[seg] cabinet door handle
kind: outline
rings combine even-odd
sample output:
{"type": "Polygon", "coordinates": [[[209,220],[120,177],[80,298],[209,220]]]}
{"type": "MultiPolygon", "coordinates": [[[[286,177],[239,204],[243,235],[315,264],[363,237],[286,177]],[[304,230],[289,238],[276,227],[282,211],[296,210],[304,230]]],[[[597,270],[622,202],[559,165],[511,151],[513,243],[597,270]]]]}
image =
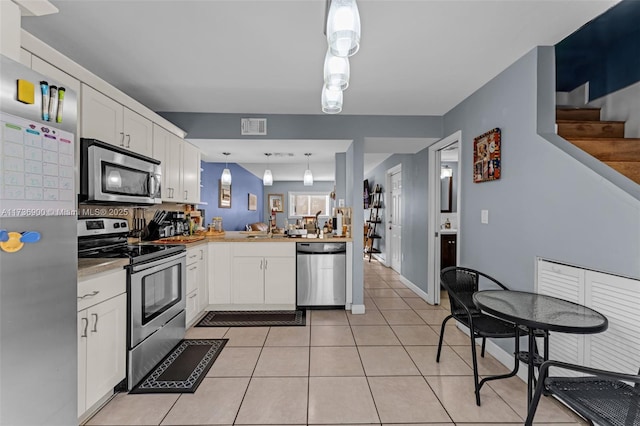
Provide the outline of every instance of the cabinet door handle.
{"type": "Polygon", "coordinates": [[[128,133],[126,136],[127,136],[127,141],[126,148],[130,148],[130,143],[131,137],[128,133]]]}
{"type": "Polygon", "coordinates": [[[170,198],[173,198],[173,194],[174,188],[170,188],[170,198]]]}
{"type": "Polygon", "coordinates": [[[190,267],[189,270],[191,271],[197,269],[197,266],[192,266],[194,267],[190,267]]]}
{"type": "Polygon", "coordinates": [[[84,326],[83,331],[80,337],[82,337],[86,338],[87,336],[88,323],[89,323],[88,319],[86,317],[81,320],[85,322],[84,326]]]}
{"type": "Polygon", "coordinates": [[[95,318],[94,326],[92,330],[90,331],[94,332],[97,332],[98,316],[98,314],[94,313],[90,315],[95,318]]]}
{"type": "Polygon", "coordinates": [[[88,293],[78,297],[77,298],[82,300],[83,299],[88,297],[92,297],[98,294],[99,294],[100,291],[93,291],[92,293],[88,293]]]}
{"type": "Polygon", "coordinates": [[[196,297],[197,295],[197,293],[193,294],[191,297],[190,295],[190,299],[192,299],[196,297]]]}
{"type": "Polygon", "coordinates": [[[261,260],[260,263],[260,268],[262,271],[263,267],[263,260],[261,260]]]}
{"type": "Polygon", "coordinates": [[[268,261],[266,258],[264,261],[264,267],[265,271],[267,269],[268,261]]]}
{"type": "Polygon", "coordinates": [[[187,200],[188,198],[188,190],[184,190],[184,199],[187,200]]]}
{"type": "Polygon", "coordinates": [[[126,146],[124,144],[124,132],[120,132],[121,137],[121,141],[120,146],[122,147],[126,146]]]}

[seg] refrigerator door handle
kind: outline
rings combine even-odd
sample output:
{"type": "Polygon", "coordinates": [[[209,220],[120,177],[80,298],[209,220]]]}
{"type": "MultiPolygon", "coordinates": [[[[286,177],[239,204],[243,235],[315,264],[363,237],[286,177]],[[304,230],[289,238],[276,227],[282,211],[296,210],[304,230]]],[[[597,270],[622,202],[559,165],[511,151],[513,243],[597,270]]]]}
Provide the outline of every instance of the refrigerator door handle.
{"type": "Polygon", "coordinates": [[[93,332],[97,332],[98,316],[98,314],[96,313],[91,313],[92,317],[95,317],[95,320],[93,328],[91,331],[93,332]]]}

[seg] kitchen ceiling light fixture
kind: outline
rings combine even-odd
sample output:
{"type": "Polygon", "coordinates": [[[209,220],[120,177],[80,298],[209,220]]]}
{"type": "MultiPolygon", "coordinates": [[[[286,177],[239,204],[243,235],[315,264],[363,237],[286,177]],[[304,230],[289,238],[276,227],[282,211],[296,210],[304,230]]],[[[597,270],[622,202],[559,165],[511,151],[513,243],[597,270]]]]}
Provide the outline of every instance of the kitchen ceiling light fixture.
{"type": "Polygon", "coordinates": [[[272,173],[269,167],[269,159],[272,154],[270,153],[265,153],[265,156],[267,156],[267,167],[264,173],[263,178],[263,185],[266,186],[272,186],[273,184],[273,178],[272,173]]]}
{"type": "Polygon", "coordinates": [[[344,57],[351,56],[358,51],[360,43],[361,29],[359,11],[355,0],[329,0],[330,2],[327,18],[326,27],[326,35],[329,48],[334,55],[344,57]]]}
{"type": "Polygon", "coordinates": [[[303,180],[304,186],[312,186],[313,184],[313,176],[309,166],[309,157],[313,154],[309,153],[305,153],[304,155],[307,156],[307,168],[304,173],[303,180]]]}
{"type": "Polygon", "coordinates": [[[321,97],[322,112],[329,114],[336,114],[342,112],[343,96],[342,91],[348,87],[350,76],[350,66],[348,57],[353,55],[359,50],[361,30],[359,11],[355,0],[326,0],[324,32],[327,38],[328,46],[324,64],[324,84],[321,97]]]}
{"type": "MultiPolygon", "coordinates": [[[[225,169],[223,171],[221,177],[221,184],[226,185],[230,185],[232,182],[232,177],[230,171],[228,167],[228,161],[226,161],[225,169]]],[[[224,151],[223,156],[224,154],[227,159],[229,154],[231,153],[225,152],[224,151]]]]}
{"type": "Polygon", "coordinates": [[[348,87],[350,74],[350,67],[348,58],[336,56],[332,53],[330,49],[327,49],[324,65],[324,81],[326,86],[331,89],[344,90],[348,87]]]}
{"type": "Polygon", "coordinates": [[[343,92],[339,89],[329,88],[325,85],[322,90],[321,103],[323,112],[329,114],[336,114],[342,112],[343,98],[343,92]]]}
{"type": "Polygon", "coordinates": [[[441,168],[441,179],[452,177],[453,170],[447,165],[445,165],[445,166],[441,168]]]}

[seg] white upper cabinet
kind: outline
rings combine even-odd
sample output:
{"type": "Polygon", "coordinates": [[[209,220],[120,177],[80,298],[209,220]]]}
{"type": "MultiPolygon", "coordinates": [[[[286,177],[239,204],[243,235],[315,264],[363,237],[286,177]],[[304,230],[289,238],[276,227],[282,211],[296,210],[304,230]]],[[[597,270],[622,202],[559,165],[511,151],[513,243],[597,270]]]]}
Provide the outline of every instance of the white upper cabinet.
{"type": "Polygon", "coordinates": [[[152,122],[85,84],[82,84],[81,107],[81,137],[96,139],[147,156],[152,156],[153,131],[152,122]]]}
{"type": "Polygon", "coordinates": [[[127,108],[123,106],[123,130],[125,134],[124,147],[140,154],[148,156],[152,156],[152,144],[153,140],[152,135],[152,127],[153,123],[149,120],[127,108]]]}
{"type": "Polygon", "coordinates": [[[184,142],[183,147],[183,196],[185,202],[196,204],[200,202],[200,153],[199,149],[187,142],[184,142]]]}
{"type": "Polygon", "coordinates": [[[199,149],[158,125],[153,123],[153,158],[161,161],[162,173],[162,199],[166,202],[197,204],[200,200],[200,153],[199,149]]]}

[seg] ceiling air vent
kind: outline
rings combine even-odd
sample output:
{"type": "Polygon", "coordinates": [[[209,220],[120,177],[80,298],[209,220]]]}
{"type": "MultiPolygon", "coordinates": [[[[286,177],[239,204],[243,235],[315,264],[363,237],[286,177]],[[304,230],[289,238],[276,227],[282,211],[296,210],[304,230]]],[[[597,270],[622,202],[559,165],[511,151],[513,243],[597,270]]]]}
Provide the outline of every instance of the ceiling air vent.
{"type": "Polygon", "coordinates": [[[241,118],[241,135],[267,135],[267,118],[241,118]]]}

